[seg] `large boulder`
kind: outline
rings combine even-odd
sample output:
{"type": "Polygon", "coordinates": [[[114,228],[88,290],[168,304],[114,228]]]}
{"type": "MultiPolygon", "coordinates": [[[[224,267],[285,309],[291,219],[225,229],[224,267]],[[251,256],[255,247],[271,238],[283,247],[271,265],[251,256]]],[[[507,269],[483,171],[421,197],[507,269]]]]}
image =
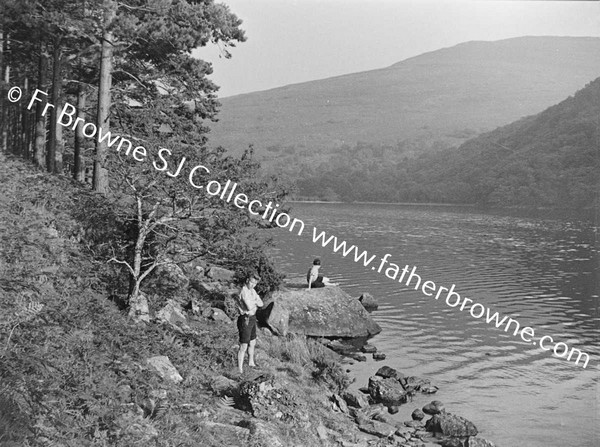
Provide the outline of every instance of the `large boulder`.
{"type": "Polygon", "coordinates": [[[178,265],[174,263],[166,263],[168,264],[163,264],[156,267],[154,274],[158,288],[162,290],[177,294],[185,292],[189,284],[189,279],[178,265]]]}
{"type": "Polygon", "coordinates": [[[377,376],[369,378],[369,389],[371,397],[375,402],[382,403],[385,405],[399,405],[407,402],[407,395],[402,386],[397,380],[390,378],[382,379],[377,376]]]}
{"type": "Polygon", "coordinates": [[[462,417],[454,415],[450,413],[441,413],[435,415],[426,422],[426,430],[435,433],[440,433],[446,436],[456,437],[477,436],[478,431],[474,424],[462,417]]]}
{"type": "Polygon", "coordinates": [[[187,324],[187,318],[183,310],[179,304],[176,300],[168,299],[166,304],[161,310],[157,312],[155,317],[158,322],[168,323],[176,325],[177,324],[187,324]]]}
{"type": "Polygon", "coordinates": [[[267,324],[277,335],[285,335],[291,333],[319,337],[369,337],[377,334],[382,331],[379,326],[371,317],[358,300],[354,299],[337,286],[332,286],[316,289],[290,289],[274,292],[271,299],[272,303],[269,315],[265,318],[267,324]]]}
{"type": "Polygon", "coordinates": [[[151,358],[147,359],[147,363],[164,379],[177,383],[181,382],[183,379],[177,370],[170,361],[168,357],[164,356],[156,356],[151,358]]]}
{"type": "Polygon", "coordinates": [[[208,270],[207,275],[208,277],[216,281],[225,282],[231,282],[234,277],[234,272],[228,269],[223,268],[221,267],[213,266],[208,270]]]}

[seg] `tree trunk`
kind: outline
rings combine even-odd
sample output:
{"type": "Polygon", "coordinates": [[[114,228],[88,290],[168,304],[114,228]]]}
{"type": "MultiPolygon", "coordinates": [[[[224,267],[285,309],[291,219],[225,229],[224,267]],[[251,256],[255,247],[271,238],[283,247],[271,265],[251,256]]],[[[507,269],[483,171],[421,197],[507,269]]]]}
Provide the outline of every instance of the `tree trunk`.
{"type": "MultiPolygon", "coordinates": [[[[84,148],[85,140],[83,133],[83,126],[78,125],[75,132],[74,149],[74,170],[73,175],[74,179],[81,182],[85,182],[85,164],[82,153],[84,148]]],[[[77,117],[82,119],[81,123],[84,122],[85,116],[86,92],[84,83],[80,83],[78,87],[77,104],[77,117]]]]}
{"type": "MultiPolygon", "coordinates": [[[[102,39],[100,78],[98,93],[97,120],[98,134],[103,130],[103,134],[108,133],[110,126],[111,85],[112,71],[113,41],[113,35],[109,28],[114,16],[114,6],[113,2],[109,2],[105,5],[104,20],[104,29],[102,39]]],[[[93,190],[105,194],[109,191],[108,177],[108,172],[106,168],[106,160],[108,149],[108,138],[101,143],[97,137],[96,141],[93,180],[93,190]]]]}
{"type": "MultiPolygon", "coordinates": [[[[0,88],[0,135],[3,135],[6,124],[5,114],[6,104],[6,96],[4,88],[0,88]]],[[[4,50],[3,46],[4,40],[4,33],[0,31],[0,74],[3,73],[4,61],[4,50]]],[[[6,148],[2,144],[0,141],[0,151],[5,152],[6,148]]]]}
{"type": "Polygon", "coordinates": [[[62,159],[64,148],[64,144],[62,140],[62,126],[58,123],[58,118],[62,109],[62,99],[61,95],[62,91],[61,62],[61,45],[62,37],[57,37],[54,42],[53,59],[52,91],[51,102],[55,107],[51,109],[50,126],[50,134],[47,157],[47,168],[49,172],[62,173],[63,170],[62,159]]]}
{"type": "MultiPolygon", "coordinates": [[[[21,150],[23,158],[29,160],[31,156],[30,147],[30,114],[27,109],[27,105],[24,101],[21,107],[21,150]]],[[[25,98],[29,98],[29,78],[26,77],[24,81],[23,91],[23,95],[25,98]]]]}
{"type": "Polygon", "coordinates": [[[8,104],[6,98],[6,92],[9,88],[10,76],[10,67],[7,62],[8,42],[9,39],[8,34],[4,34],[1,44],[3,57],[2,60],[2,75],[5,85],[1,92],[0,102],[2,103],[2,107],[0,120],[2,124],[0,136],[0,150],[6,152],[8,149],[8,137],[9,121],[8,104]]]}
{"type": "MultiPolygon", "coordinates": [[[[43,168],[44,166],[44,157],[46,138],[46,117],[41,115],[44,107],[42,101],[36,103],[35,145],[34,162],[38,167],[43,168]]],[[[47,59],[44,50],[43,42],[40,40],[40,52],[38,70],[38,89],[44,92],[47,80],[47,59]]]]}

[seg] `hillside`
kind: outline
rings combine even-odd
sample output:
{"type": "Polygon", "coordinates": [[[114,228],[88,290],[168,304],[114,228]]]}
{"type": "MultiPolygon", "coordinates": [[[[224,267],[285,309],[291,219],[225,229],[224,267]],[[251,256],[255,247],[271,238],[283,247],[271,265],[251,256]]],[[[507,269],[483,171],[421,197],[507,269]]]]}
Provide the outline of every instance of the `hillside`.
{"type": "Polygon", "coordinates": [[[316,168],[317,174],[299,182],[300,190],[304,195],[347,200],[362,200],[416,202],[474,203],[498,206],[537,206],[571,208],[589,208],[598,200],[600,161],[598,146],[600,139],[600,77],[574,95],[536,115],[530,116],[467,141],[457,149],[425,154],[380,168],[367,161],[360,164],[360,157],[345,160],[341,169],[329,169],[324,165],[316,168]]]}
{"type": "Polygon", "coordinates": [[[367,145],[376,149],[382,155],[375,163],[381,165],[428,150],[457,146],[467,139],[531,114],[537,113],[570,95],[600,74],[600,38],[572,37],[522,37],[493,42],[469,42],[424,54],[399,62],[387,68],[287,86],[223,99],[219,122],[212,125],[211,144],[237,151],[253,143],[258,153],[273,170],[289,173],[295,179],[299,170],[332,158],[334,164],[350,150],[367,145]]]}

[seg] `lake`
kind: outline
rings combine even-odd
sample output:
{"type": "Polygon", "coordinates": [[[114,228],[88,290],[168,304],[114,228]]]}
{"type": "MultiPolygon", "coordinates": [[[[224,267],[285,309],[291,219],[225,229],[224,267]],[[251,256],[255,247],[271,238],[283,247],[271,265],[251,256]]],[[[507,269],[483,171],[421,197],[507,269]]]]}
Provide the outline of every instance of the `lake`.
{"type": "Polygon", "coordinates": [[[443,402],[447,410],[471,420],[484,437],[504,447],[524,446],[533,447],[590,447],[600,445],[600,387],[599,383],[600,335],[598,250],[594,238],[594,225],[591,218],[543,213],[481,211],[474,208],[402,205],[295,203],[291,214],[307,224],[302,236],[297,236],[283,229],[269,231],[277,245],[271,252],[279,269],[291,275],[305,275],[315,257],[322,258],[322,272],[354,297],[369,291],[381,305],[372,315],[382,328],[383,332],[369,341],[388,357],[384,362],[369,361],[350,366],[357,387],[366,386],[368,378],[384,363],[406,374],[425,377],[441,389],[435,396],[420,395],[401,408],[400,419],[409,421],[411,412],[435,398],[443,402]],[[326,248],[312,242],[313,226],[381,257],[389,252],[389,262],[417,267],[417,273],[423,278],[448,287],[455,283],[457,292],[535,329],[537,336],[547,335],[591,355],[587,368],[559,358],[491,325],[410,288],[326,248]]]}

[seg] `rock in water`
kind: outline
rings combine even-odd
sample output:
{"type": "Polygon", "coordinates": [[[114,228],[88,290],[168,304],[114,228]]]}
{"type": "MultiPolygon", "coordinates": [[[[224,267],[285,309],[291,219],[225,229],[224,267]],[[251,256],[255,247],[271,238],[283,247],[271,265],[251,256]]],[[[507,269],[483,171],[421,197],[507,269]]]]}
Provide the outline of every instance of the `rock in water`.
{"type": "Polygon", "coordinates": [[[386,359],[386,355],[383,353],[373,353],[372,356],[374,360],[378,360],[379,361],[384,360],[386,359]]]}
{"type": "Polygon", "coordinates": [[[430,420],[426,421],[426,430],[435,433],[440,433],[446,436],[457,437],[475,436],[478,434],[478,430],[473,423],[459,416],[454,415],[450,413],[442,413],[434,415],[430,420]]]}
{"type": "Polygon", "coordinates": [[[466,447],[495,447],[495,445],[491,442],[483,438],[477,437],[469,437],[466,443],[466,447]]]}
{"type": "Polygon", "coordinates": [[[361,347],[361,351],[364,353],[375,353],[377,352],[377,348],[375,346],[368,343],[367,343],[361,347]]]}
{"type": "Polygon", "coordinates": [[[359,302],[362,304],[365,309],[366,310],[370,312],[378,309],[378,304],[371,294],[367,293],[363,293],[359,298],[359,302]]]}
{"type": "Polygon", "coordinates": [[[436,400],[431,402],[423,407],[423,412],[429,415],[435,415],[440,413],[444,411],[444,406],[442,402],[436,400]]]}
{"type": "Polygon", "coordinates": [[[412,412],[411,416],[413,420],[420,421],[425,417],[425,414],[420,409],[416,409],[412,412]]]}
{"type": "Polygon", "coordinates": [[[403,378],[403,374],[399,372],[395,369],[388,366],[383,366],[377,371],[375,375],[380,377],[387,378],[392,378],[398,380],[402,378],[403,378]]]}
{"type": "Polygon", "coordinates": [[[380,333],[381,329],[359,302],[350,296],[337,286],[315,289],[290,289],[273,292],[272,299],[273,304],[270,313],[267,317],[266,322],[276,335],[284,335],[291,333],[319,337],[368,337],[380,333]]]}
{"type": "Polygon", "coordinates": [[[401,384],[397,380],[390,378],[385,379],[375,380],[369,380],[369,388],[371,397],[374,401],[388,406],[399,405],[407,402],[407,396],[401,384]]]}

